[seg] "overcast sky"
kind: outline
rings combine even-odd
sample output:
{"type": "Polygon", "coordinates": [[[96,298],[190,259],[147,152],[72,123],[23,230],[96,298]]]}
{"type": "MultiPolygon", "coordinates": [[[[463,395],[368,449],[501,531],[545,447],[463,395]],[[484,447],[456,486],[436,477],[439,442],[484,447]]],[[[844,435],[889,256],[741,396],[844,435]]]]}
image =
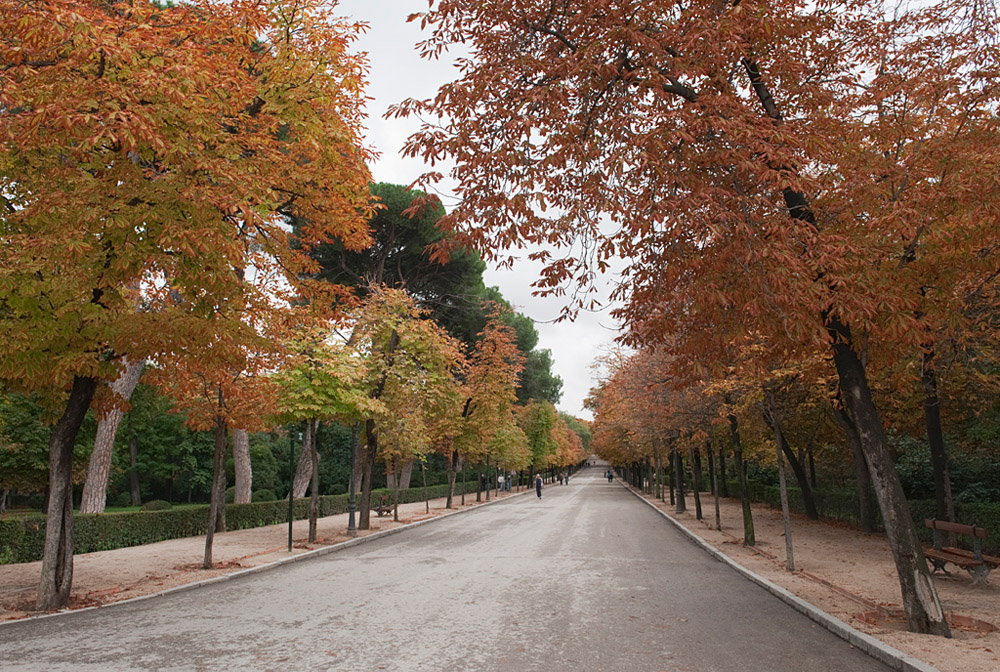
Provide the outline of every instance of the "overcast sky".
{"type": "MultiPolygon", "coordinates": [[[[428,98],[433,96],[440,85],[453,78],[456,71],[447,60],[431,62],[420,59],[413,46],[422,39],[418,23],[406,23],[409,14],[426,10],[427,0],[341,0],[339,13],[369,22],[370,30],[356,44],[356,48],[369,53],[370,66],[368,95],[373,99],[368,108],[368,144],[381,153],[381,157],[372,167],[374,181],[409,184],[427,169],[421,161],[403,158],[398,154],[406,139],[417,127],[415,120],[386,120],[382,118],[387,107],[406,98],[428,98]]],[[[516,309],[534,320],[540,337],[539,347],[551,350],[554,362],[553,371],[564,380],[560,409],[578,417],[592,418],[582,405],[593,383],[592,362],[613,340],[617,333],[615,321],[606,313],[583,313],[573,322],[552,323],[562,308],[562,299],[532,297],[530,284],[537,278],[538,268],[524,260],[508,271],[490,267],[485,274],[486,285],[498,286],[504,296],[516,309]]],[[[446,208],[453,202],[446,190],[441,195],[446,208]]]]}

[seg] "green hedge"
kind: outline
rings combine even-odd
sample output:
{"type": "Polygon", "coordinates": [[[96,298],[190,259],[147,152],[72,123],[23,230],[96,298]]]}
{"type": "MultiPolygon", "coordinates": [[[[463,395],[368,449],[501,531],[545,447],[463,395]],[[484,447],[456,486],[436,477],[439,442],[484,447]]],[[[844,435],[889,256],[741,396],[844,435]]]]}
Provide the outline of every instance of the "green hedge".
{"type": "MultiPolygon", "coordinates": [[[[78,554],[146,544],[170,539],[204,535],[207,531],[208,505],[183,509],[74,515],[74,553],[78,554]]],[[[0,564],[29,562],[41,559],[44,545],[45,519],[41,514],[0,519],[0,564]]],[[[227,530],[245,529],[288,522],[288,500],[243,504],[229,504],[226,508],[227,530]]],[[[400,504],[447,496],[448,485],[437,485],[400,491],[400,504]]],[[[348,495],[329,495],[319,497],[319,515],[323,517],[348,512],[348,495]]],[[[308,518],[309,497],[293,501],[293,516],[296,520],[308,518]]],[[[379,489],[372,492],[373,502],[381,495],[393,496],[391,490],[379,489]]],[[[475,483],[465,483],[466,492],[475,492],[475,483]]],[[[463,484],[455,483],[456,495],[461,493],[463,484]]]]}
{"type": "MultiPolygon", "coordinates": [[[[988,537],[983,541],[983,551],[989,554],[1000,555],[1000,503],[964,503],[956,502],[955,507],[956,520],[961,523],[986,528],[988,537]]],[[[851,491],[825,492],[814,490],[814,496],[819,514],[823,517],[855,525],[859,522],[857,494],[851,491]]],[[[934,500],[912,500],[908,502],[921,539],[930,544],[933,534],[924,524],[924,520],[935,517],[936,506],[934,500]]],[[[780,490],[778,486],[763,485],[750,482],[749,487],[751,501],[761,502],[780,509],[780,490]]],[[[793,511],[804,514],[803,500],[799,487],[788,487],[789,508],[793,511]]],[[[956,541],[960,547],[971,549],[971,538],[959,536],[956,541]]],[[[728,483],[729,491],[732,496],[738,496],[738,485],[735,480],[728,483]]],[[[882,525],[881,517],[876,510],[878,526],[882,525]]]]}

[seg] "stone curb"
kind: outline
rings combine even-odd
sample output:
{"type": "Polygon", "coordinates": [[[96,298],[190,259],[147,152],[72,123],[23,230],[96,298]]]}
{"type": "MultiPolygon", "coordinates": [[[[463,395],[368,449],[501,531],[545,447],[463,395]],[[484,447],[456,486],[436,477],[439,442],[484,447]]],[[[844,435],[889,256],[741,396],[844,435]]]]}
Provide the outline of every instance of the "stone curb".
{"type": "Polygon", "coordinates": [[[161,597],[191,590],[270,570],[285,565],[340,551],[345,549],[456,515],[472,511],[482,507],[510,500],[514,497],[533,493],[533,489],[527,489],[521,493],[515,493],[501,500],[484,501],[465,508],[367,535],[319,548],[261,565],[214,577],[177,586],[156,592],[102,605],[73,609],[65,609],[54,612],[7,621],[0,621],[0,628],[14,624],[87,612],[93,610],[113,608],[118,606],[161,597]]]}
{"type": "Polygon", "coordinates": [[[857,630],[845,622],[823,611],[774,583],[739,564],[711,545],[660,508],[626,485],[619,479],[623,487],[670,522],[694,543],[719,561],[725,563],[736,571],[774,595],[779,599],[841,639],[898,672],[940,672],[936,668],[888,645],[873,637],[857,630]]]}

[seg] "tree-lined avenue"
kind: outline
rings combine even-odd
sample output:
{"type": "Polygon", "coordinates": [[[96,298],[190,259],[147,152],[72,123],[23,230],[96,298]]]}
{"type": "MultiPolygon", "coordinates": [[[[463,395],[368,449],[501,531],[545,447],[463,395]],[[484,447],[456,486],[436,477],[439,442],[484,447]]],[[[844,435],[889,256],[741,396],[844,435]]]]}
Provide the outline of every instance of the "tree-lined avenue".
{"type": "Polygon", "coordinates": [[[531,493],[321,557],[199,589],[103,609],[10,624],[0,628],[0,667],[15,670],[207,669],[480,670],[701,670],[849,670],[853,672],[888,669],[817,626],[702,551],[615,482],[609,485],[600,467],[585,470],[566,486],[546,486],[541,501],[531,493]]]}

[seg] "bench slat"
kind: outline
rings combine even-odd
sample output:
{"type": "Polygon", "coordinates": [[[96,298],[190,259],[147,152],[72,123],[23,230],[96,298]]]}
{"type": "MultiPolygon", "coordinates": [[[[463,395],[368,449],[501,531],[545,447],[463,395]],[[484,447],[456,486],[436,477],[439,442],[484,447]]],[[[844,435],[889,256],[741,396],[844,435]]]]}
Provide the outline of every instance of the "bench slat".
{"type": "Polygon", "coordinates": [[[982,538],[986,538],[987,534],[986,528],[932,519],[925,519],[925,526],[932,529],[947,532],[952,532],[982,538]]]}

